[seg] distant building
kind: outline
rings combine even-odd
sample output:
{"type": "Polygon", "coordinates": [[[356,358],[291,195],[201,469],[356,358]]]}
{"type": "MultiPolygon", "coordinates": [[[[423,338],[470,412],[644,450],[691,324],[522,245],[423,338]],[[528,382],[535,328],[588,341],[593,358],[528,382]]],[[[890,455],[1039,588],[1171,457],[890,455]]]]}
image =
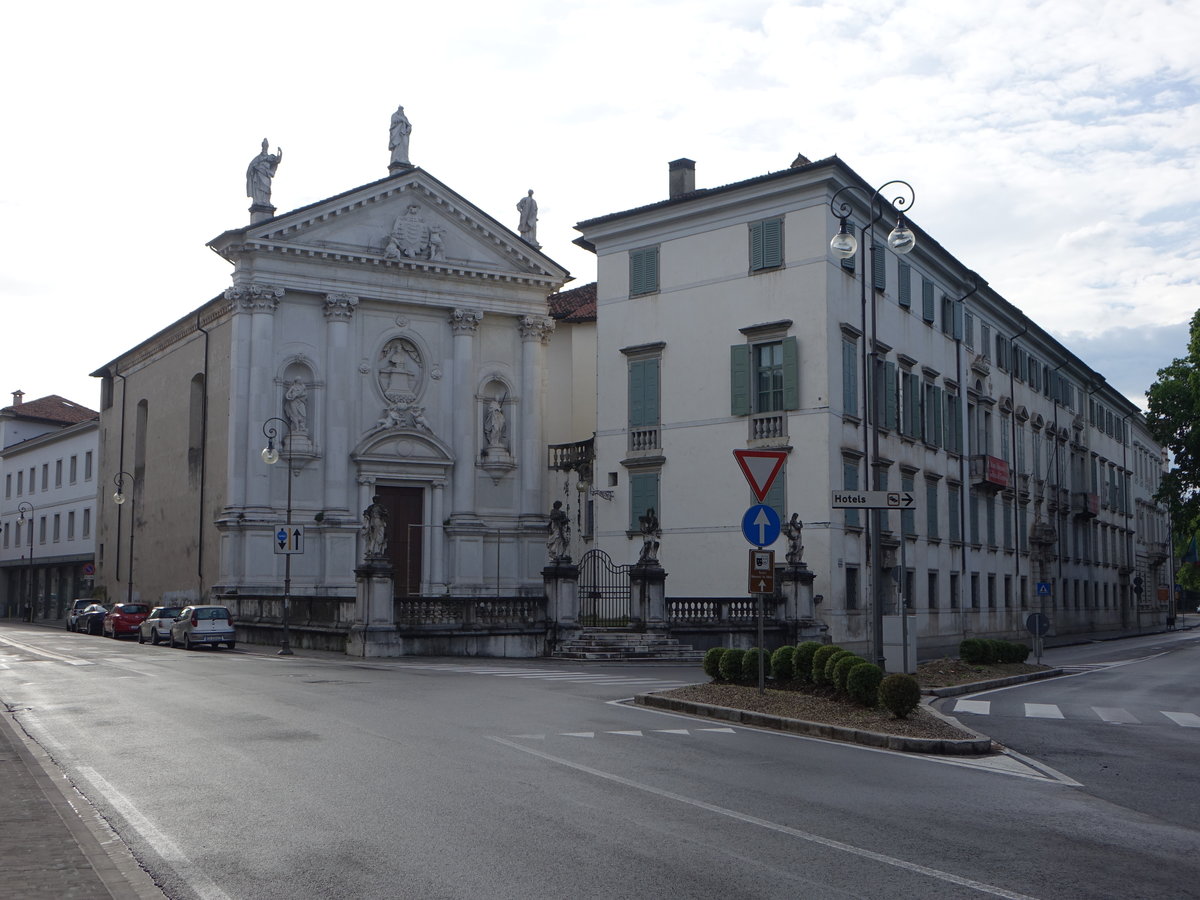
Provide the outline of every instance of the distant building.
{"type": "Polygon", "coordinates": [[[90,596],[95,552],[95,510],[98,484],[97,461],[99,413],[54,394],[25,403],[22,392],[16,391],[13,404],[0,410],[0,482],[4,483],[0,511],[0,614],[27,617],[32,604],[34,619],[61,619],[73,598],[90,596]]]}
{"type": "MultiPolygon", "coordinates": [[[[910,610],[923,647],[952,646],[965,635],[1021,637],[1029,612],[1045,610],[1058,634],[1161,623],[1166,612],[1155,588],[1168,582],[1165,514],[1151,499],[1162,469],[1161,453],[1137,408],[1090,367],[917,227],[915,250],[899,257],[886,244],[896,220],[891,206],[872,232],[876,246],[863,305],[862,253],[841,261],[829,249],[841,223],[830,207],[836,191],[851,184],[848,226],[861,240],[873,189],[838,158],[829,158],[715,188],[697,189],[692,160],[671,163],[668,199],[581,222],[579,243],[597,253],[596,320],[598,375],[593,473],[587,489],[594,509],[593,543],[621,563],[634,563],[639,549],[638,517],[653,506],[660,520],[669,602],[746,598],[746,549],[739,520],[754,500],[731,452],[739,447],[786,450],[786,467],[766,499],[784,521],[795,512],[803,523],[804,562],[815,573],[816,613],[835,641],[861,649],[871,642],[873,611],[910,610]],[[881,513],[873,538],[869,512],[832,508],[836,490],[902,492],[912,506],[881,513]]],[[[1029,309],[1053,298],[1030,297],[1029,309]]]]}

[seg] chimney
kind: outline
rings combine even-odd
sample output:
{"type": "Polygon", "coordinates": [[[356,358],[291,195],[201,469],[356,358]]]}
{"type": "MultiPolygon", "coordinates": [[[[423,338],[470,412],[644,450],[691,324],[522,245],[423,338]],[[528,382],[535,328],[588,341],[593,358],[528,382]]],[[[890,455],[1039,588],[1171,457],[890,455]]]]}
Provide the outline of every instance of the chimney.
{"type": "Polygon", "coordinates": [[[12,393],[13,401],[13,406],[18,406],[22,404],[23,400],[24,392],[19,390],[12,393]]]}
{"type": "Polygon", "coordinates": [[[695,191],[695,161],[686,158],[682,158],[669,162],[669,197],[673,199],[691,193],[695,191]]]}

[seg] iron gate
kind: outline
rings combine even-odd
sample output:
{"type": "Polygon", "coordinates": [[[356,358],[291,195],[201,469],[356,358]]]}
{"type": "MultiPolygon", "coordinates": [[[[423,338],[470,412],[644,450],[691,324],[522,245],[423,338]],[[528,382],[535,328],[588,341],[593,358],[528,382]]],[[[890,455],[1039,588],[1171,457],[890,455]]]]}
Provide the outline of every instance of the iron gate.
{"type": "Polygon", "coordinates": [[[594,627],[627,627],[630,621],[631,599],[631,587],[629,573],[633,565],[615,565],[609,555],[600,549],[591,549],[582,556],[579,566],[580,625],[594,627]]]}

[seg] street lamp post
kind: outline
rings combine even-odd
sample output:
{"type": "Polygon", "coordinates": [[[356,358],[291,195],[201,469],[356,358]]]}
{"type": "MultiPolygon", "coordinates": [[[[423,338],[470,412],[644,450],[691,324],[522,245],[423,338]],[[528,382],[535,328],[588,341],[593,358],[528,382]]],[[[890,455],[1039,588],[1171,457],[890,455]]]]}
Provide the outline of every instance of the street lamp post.
{"type": "Polygon", "coordinates": [[[112,496],[112,501],[121,507],[127,499],[124,492],[125,479],[129,479],[131,489],[130,493],[133,498],[130,513],[129,556],[127,579],[127,603],[133,603],[134,571],[134,553],[136,494],[136,480],[126,472],[122,471],[113,477],[116,490],[112,496]]]}
{"type": "MultiPolygon", "coordinates": [[[[292,519],[292,450],[290,438],[290,427],[286,420],[279,417],[271,417],[263,424],[263,432],[269,441],[261,455],[264,462],[269,465],[274,465],[279,461],[280,455],[274,443],[279,436],[279,429],[271,423],[278,423],[284,430],[283,439],[286,443],[287,476],[286,501],[286,530],[290,535],[292,519]]],[[[282,617],[283,635],[281,647],[276,654],[282,656],[293,655],[289,639],[290,574],[291,562],[291,553],[286,553],[282,617]]]]}
{"type": "MultiPolygon", "coordinates": [[[[887,243],[898,256],[909,253],[915,245],[915,235],[905,224],[902,210],[910,209],[915,199],[914,189],[906,181],[892,180],[875,189],[869,198],[866,223],[859,228],[860,239],[856,239],[850,219],[852,214],[851,195],[857,193],[866,198],[868,189],[854,184],[844,186],[833,195],[830,202],[831,214],[840,221],[839,231],[830,242],[831,251],[839,259],[851,259],[860,248],[861,290],[861,317],[864,345],[863,362],[863,448],[864,460],[873,490],[881,490],[880,475],[877,469],[879,458],[879,437],[875,419],[874,400],[882,386],[874,385],[879,376],[876,339],[877,321],[874,289],[868,291],[868,279],[873,279],[878,260],[874,239],[875,226],[889,209],[897,223],[888,236],[887,243]],[[870,328],[868,332],[868,297],[870,297],[870,328]],[[886,198],[890,188],[893,193],[892,199],[886,198]]],[[[868,514],[866,535],[870,576],[869,596],[873,620],[872,653],[880,668],[885,667],[883,643],[883,609],[881,595],[881,561],[880,542],[882,527],[881,511],[873,509],[868,514]]]]}
{"type": "Polygon", "coordinates": [[[18,504],[19,522],[28,521],[29,541],[28,571],[29,589],[29,608],[28,621],[32,623],[35,619],[35,594],[33,560],[34,554],[34,519],[33,515],[34,509],[30,503],[22,502],[18,504]]]}

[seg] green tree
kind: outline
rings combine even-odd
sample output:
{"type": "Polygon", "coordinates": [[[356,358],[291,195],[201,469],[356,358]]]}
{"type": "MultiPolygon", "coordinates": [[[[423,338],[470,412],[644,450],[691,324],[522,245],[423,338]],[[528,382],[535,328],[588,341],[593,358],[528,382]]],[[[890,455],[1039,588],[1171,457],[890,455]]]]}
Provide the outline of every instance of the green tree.
{"type": "Polygon", "coordinates": [[[1175,535],[1191,537],[1200,529],[1200,309],[1191,320],[1187,356],[1176,359],[1158,371],[1156,381],[1147,392],[1148,404],[1147,423],[1151,436],[1170,452],[1174,464],[1164,476],[1155,498],[1168,508],[1175,535]]]}

